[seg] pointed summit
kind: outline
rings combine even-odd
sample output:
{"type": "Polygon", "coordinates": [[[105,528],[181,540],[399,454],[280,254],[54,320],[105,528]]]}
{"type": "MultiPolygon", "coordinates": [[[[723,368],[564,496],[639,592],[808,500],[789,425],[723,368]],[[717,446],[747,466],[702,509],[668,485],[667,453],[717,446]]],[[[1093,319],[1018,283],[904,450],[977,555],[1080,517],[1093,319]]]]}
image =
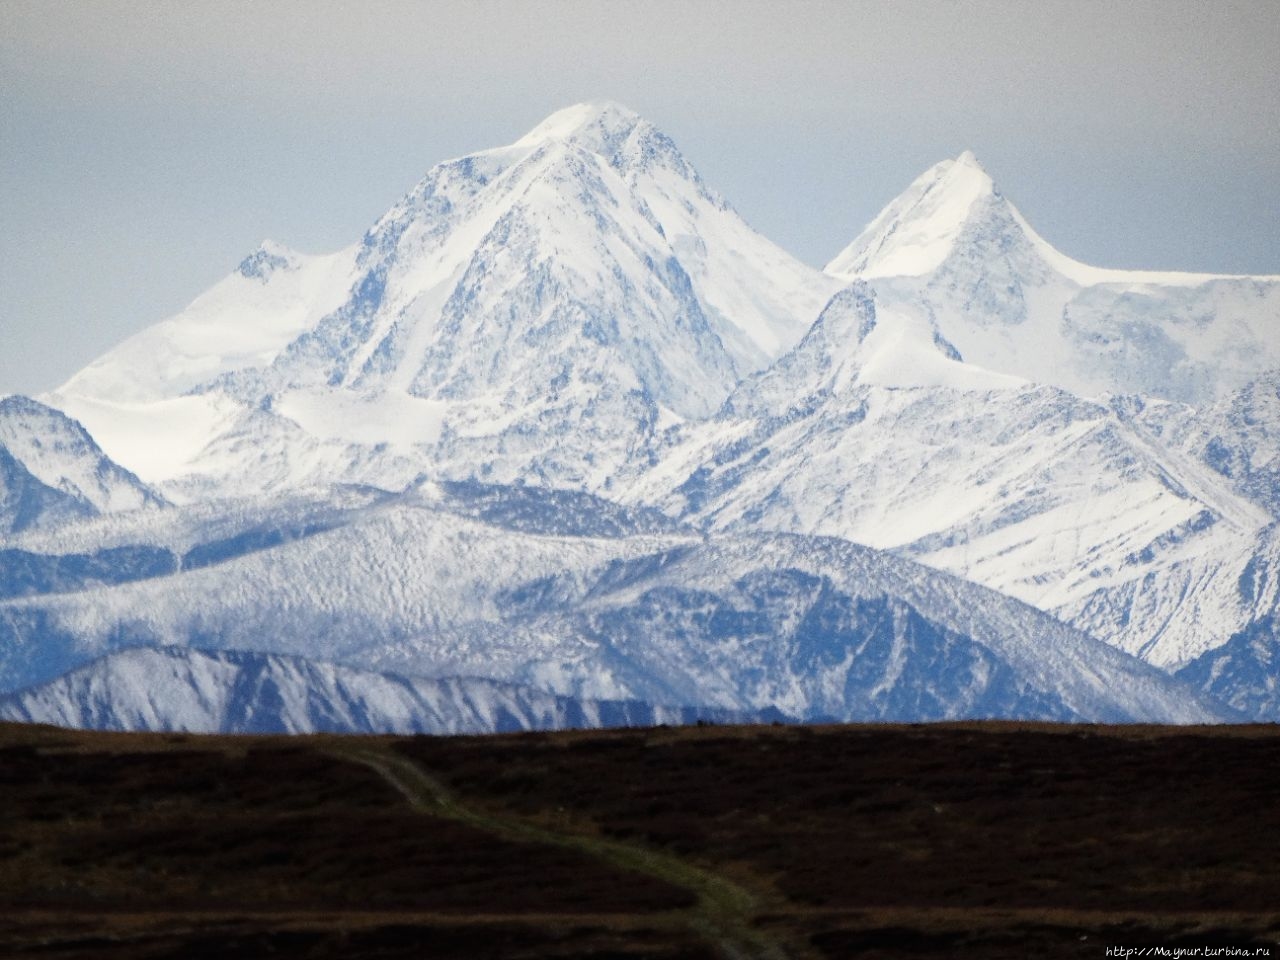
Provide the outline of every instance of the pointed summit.
{"type": "Polygon", "coordinates": [[[515,150],[536,151],[559,145],[599,156],[621,175],[628,178],[664,167],[680,178],[691,181],[708,200],[723,205],[722,201],[706,189],[697,173],[681,154],[673,141],[651,123],[629,108],[614,101],[603,100],[583,102],[557,111],[545,119],[512,145],[515,150]]]}
{"type": "Polygon", "coordinates": [[[856,239],[827,265],[826,272],[843,277],[919,276],[936,269],[948,255],[964,227],[978,210],[1000,196],[993,182],[971,151],[967,150],[954,159],[941,161],[919,177],[869,224],[856,239]]]}
{"type": "MultiPolygon", "coordinates": [[[[549,140],[569,140],[582,142],[584,146],[597,147],[626,138],[638,125],[651,126],[641,116],[622,104],[607,100],[596,100],[579,103],[554,112],[517,141],[514,146],[537,146],[549,140]]],[[[591,152],[602,152],[596,148],[591,152]]]]}
{"type": "Polygon", "coordinates": [[[1242,278],[1105,269],[1076,262],[1043,239],[998,189],[970,151],[932,166],[882,211],[862,233],[825,268],[832,277],[872,280],[880,307],[888,301],[925,307],[941,334],[970,364],[1092,397],[1107,392],[1145,395],[1200,405],[1276,366],[1276,338],[1267,325],[1276,314],[1273,306],[1259,307],[1259,300],[1280,296],[1280,285],[1272,278],[1242,278]]]}

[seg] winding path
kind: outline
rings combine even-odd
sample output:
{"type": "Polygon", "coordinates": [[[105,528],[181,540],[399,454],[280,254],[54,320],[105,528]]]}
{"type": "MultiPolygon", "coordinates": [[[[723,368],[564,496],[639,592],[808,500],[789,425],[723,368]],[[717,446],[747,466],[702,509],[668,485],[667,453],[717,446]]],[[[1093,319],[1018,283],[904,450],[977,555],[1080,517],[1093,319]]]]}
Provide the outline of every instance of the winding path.
{"type": "Polygon", "coordinates": [[[788,960],[780,945],[752,923],[761,910],[761,898],[724,877],[666,853],[614,839],[558,830],[509,815],[500,815],[467,805],[416,763],[389,747],[375,748],[363,744],[331,750],[336,758],[361,764],[375,771],[417,810],[435,816],[451,819],[508,839],[552,845],[585,854],[617,868],[647,875],[688,891],[696,899],[693,907],[681,913],[687,925],[729,960],[788,960]]]}

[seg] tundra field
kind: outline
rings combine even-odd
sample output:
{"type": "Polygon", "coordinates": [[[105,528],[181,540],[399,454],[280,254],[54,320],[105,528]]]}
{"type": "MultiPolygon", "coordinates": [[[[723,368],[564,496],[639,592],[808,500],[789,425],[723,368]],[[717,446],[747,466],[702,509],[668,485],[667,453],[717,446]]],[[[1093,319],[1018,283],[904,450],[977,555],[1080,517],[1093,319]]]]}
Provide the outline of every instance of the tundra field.
{"type": "Polygon", "coordinates": [[[474,737],[246,737],[97,733],[18,725],[0,726],[0,956],[57,960],[259,957],[300,958],[639,958],[1104,957],[1108,946],[1263,946],[1280,956],[1280,734],[1270,726],[1170,728],[976,723],[920,726],[692,727],[474,737]]]}

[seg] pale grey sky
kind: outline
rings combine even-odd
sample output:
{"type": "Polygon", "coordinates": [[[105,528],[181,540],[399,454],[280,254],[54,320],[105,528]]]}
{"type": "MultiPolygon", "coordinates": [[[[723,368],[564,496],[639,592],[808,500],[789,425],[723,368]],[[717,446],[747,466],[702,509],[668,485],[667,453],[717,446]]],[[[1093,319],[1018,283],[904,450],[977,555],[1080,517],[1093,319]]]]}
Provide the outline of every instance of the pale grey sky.
{"type": "Polygon", "coordinates": [[[108,2],[0,1],[0,392],[48,390],[122,338],[180,309],[267,237],[311,253],[336,249],[353,241],[437,160],[512,141],[548,113],[580,100],[610,98],[628,104],[670,134],[707,179],[761,231],[811,264],[822,265],[915,176],[938,160],[972,148],[1003,190],[1047,239],[1077,259],[1113,266],[1280,274],[1280,2],[1219,0],[976,2],[723,2],[719,0],[564,2],[108,2]]]}

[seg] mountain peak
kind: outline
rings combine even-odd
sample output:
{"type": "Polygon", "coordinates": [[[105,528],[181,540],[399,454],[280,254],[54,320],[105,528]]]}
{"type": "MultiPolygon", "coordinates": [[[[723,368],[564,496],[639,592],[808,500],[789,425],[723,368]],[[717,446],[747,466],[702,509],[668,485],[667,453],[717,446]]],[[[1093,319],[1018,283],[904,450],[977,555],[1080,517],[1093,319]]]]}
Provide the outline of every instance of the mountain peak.
{"type": "Polygon", "coordinates": [[[659,169],[666,169],[693,183],[719,206],[724,202],[708,192],[696,172],[680,153],[673,141],[650,122],[629,108],[614,101],[597,100],[580,103],[557,111],[541,122],[513,145],[518,151],[535,152],[551,146],[594,154],[624,176],[649,173],[659,169]]]}
{"type": "Polygon", "coordinates": [[[922,200],[924,194],[935,193],[940,190],[952,195],[961,192],[976,193],[996,191],[991,178],[972,150],[966,149],[954,158],[945,159],[935,164],[917,178],[899,199],[918,193],[922,200]]]}
{"type": "Polygon", "coordinates": [[[269,239],[264,239],[257,249],[238,265],[237,270],[243,277],[265,281],[276,271],[296,267],[298,255],[286,246],[269,239]]]}
{"type": "Polygon", "coordinates": [[[608,100],[592,100],[566,107],[551,114],[516,142],[516,146],[538,146],[553,140],[578,142],[594,152],[602,152],[601,148],[625,139],[639,126],[649,125],[641,116],[622,104],[608,100]]]}
{"type": "Polygon", "coordinates": [[[954,159],[944,160],[932,166],[881,212],[856,239],[827,265],[826,272],[843,277],[919,276],[936,269],[948,255],[956,239],[974,212],[999,195],[992,180],[971,151],[966,150],[954,159]]]}

